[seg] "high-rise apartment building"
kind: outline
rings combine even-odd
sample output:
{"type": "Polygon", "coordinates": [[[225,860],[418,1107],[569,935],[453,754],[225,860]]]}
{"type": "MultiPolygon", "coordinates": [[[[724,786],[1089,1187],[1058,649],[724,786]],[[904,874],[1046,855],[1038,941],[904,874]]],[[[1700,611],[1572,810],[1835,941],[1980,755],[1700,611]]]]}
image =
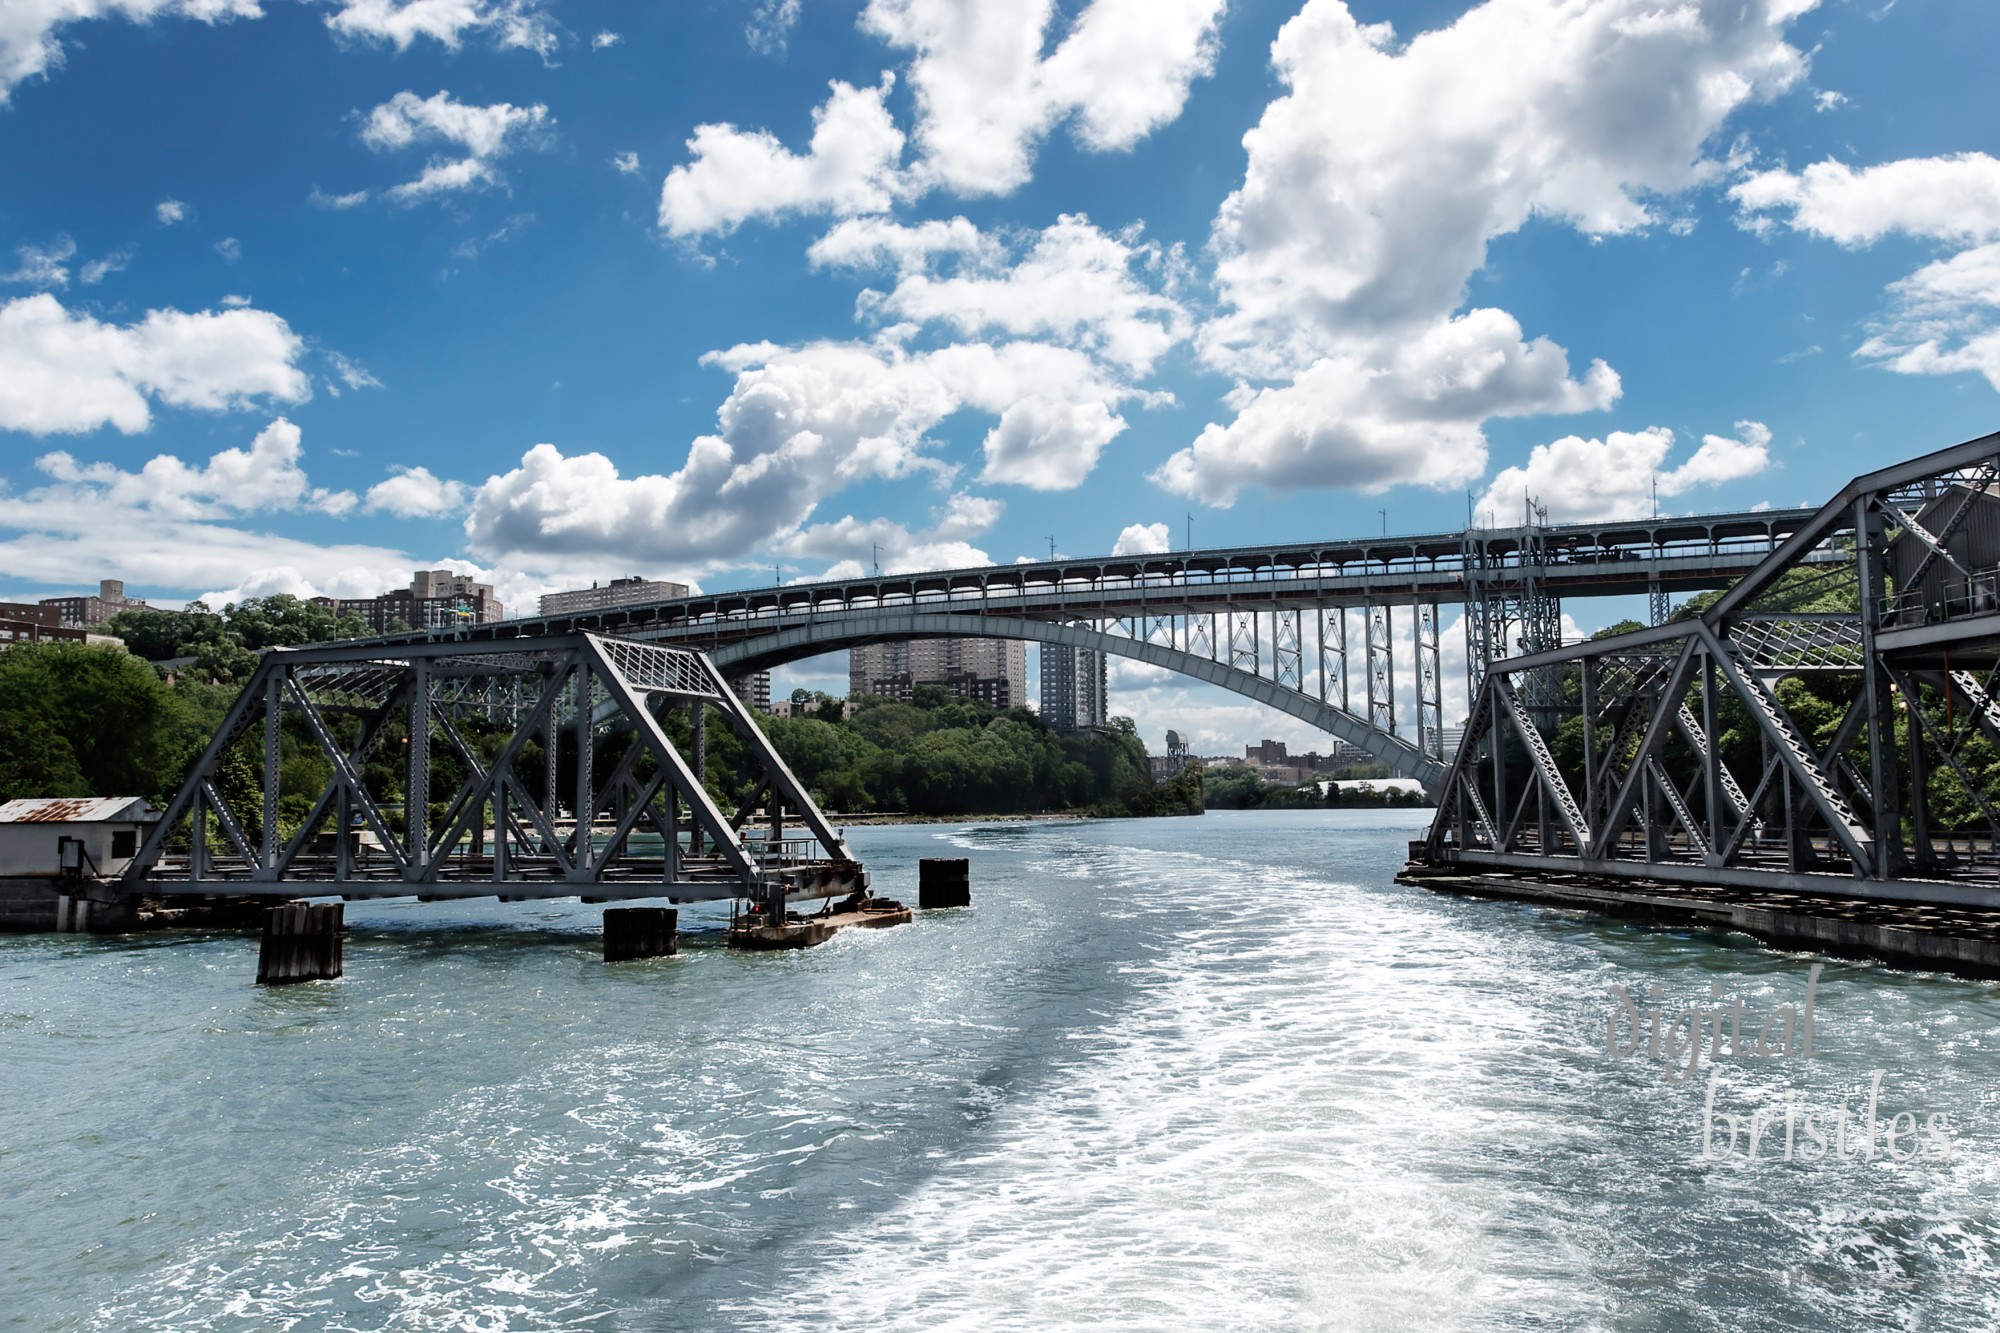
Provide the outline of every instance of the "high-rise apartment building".
{"type": "Polygon", "coordinates": [[[769,671],[760,671],[729,680],[730,687],[746,707],[756,712],[772,713],[771,676],[769,671]]]}
{"type": "Polygon", "coordinates": [[[1040,713],[1044,722],[1052,728],[1064,731],[1106,726],[1108,719],[1108,662],[1103,654],[1091,649],[1044,644],[1040,651],[1040,713]]]}
{"type": "Polygon", "coordinates": [[[956,697],[978,700],[1003,709],[1026,703],[1026,645],[1018,641],[993,639],[930,639],[867,645],[850,650],[849,696],[882,695],[908,702],[917,684],[940,684],[956,697]]]}

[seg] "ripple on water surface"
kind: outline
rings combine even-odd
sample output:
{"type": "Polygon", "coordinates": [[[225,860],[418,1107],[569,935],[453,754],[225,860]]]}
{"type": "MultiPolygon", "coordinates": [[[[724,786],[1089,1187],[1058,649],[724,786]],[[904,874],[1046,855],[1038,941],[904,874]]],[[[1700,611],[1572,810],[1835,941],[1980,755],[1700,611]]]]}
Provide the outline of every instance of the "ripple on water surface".
{"type": "Polygon", "coordinates": [[[855,832],[882,885],[895,894],[925,853],[972,856],[977,906],[779,958],[723,951],[715,909],[685,911],[682,957],[608,968],[596,958],[596,911],[574,904],[356,907],[344,982],[270,992],[247,986],[255,947],[240,939],[0,941],[0,1189],[8,1200],[2,1305],[15,1327],[95,1329],[983,1328],[1106,1325],[1141,1328],[1989,1328],[2000,1322],[1992,1166],[1997,1004],[1992,986],[1829,964],[1818,986],[1815,1060],[1720,1063],[1720,1106],[1864,1104],[1870,1072],[1883,1070],[1882,1108],[1950,1116],[1952,1161],[1697,1161],[1705,1077],[1673,1083],[1659,1062],[1602,1056],[1608,982],[1706,1002],[1710,982],[1756,1009],[1798,998],[1810,960],[1704,934],[1651,933],[1545,910],[1443,899],[1392,884],[1409,817],[1330,813],[855,832]]]}

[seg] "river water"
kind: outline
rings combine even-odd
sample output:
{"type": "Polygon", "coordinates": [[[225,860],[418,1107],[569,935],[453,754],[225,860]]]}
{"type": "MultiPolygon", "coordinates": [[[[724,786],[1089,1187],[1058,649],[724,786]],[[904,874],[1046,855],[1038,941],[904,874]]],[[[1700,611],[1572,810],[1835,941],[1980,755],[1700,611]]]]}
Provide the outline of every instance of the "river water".
{"type": "Polygon", "coordinates": [[[1443,898],[1391,882],[1421,812],[1212,813],[1200,819],[865,828],[852,835],[883,893],[912,897],[919,856],[969,855],[976,905],[786,956],[739,956],[720,947],[721,909],[684,909],[681,957],[610,967],[597,958],[597,910],[576,904],[352,904],[344,980],[277,990],[254,988],[255,943],[240,937],[0,937],[0,1328],[113,1330],[879,1329],[1116,1327],[1122,1329],[1990,1329],[2000,1324],[2000,986],[1828,960],[1813,989],[1814,1055],[1800,1050],[1811,959],[1715,934],[1653,932],[1545,909],[1443,898]],[[1745,1006],[1745,1037],[1781,1004],[1799,1018],[1791,1056],[1724,1055],[1675,1082],[1662,1059],[1604,1053],[1615,982],[1642,1007],[1745,1006]],[[1846,1139],[1813,1155],[1805,1114],[1831,1139],[1838,1106],[1851,1109],[1846,1139]],[[1874,1158],[1861,1143],[1875,1071],[1874,1158]],[[1910,1112],[1894,1159],[1882,1131],[1910,1112]],[[1761,1105],[1761,1143],[1750,1161],[1748,1120],[1761,1105]]]}

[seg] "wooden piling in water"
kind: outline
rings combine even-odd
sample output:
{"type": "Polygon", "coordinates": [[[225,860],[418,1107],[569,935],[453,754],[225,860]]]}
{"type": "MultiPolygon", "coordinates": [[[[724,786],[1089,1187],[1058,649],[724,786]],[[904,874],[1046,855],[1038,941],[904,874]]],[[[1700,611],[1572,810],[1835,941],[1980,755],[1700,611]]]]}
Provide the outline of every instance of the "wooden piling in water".
{"type": "Polygon", "coordinates": [[[603,914],[603,956],[606,963],[674,955],[678,953],[677,911],[668,907],[607,908],[603,914]]]}
{"type": "Polygon", "coordinates": [[[919,864],[919,881],[918,904],[920,909],[970,907],[969,858],[922,858],[919,864]]]}
{"type": "Polygon", "coordinates": [[[337,978],[344,974],[343,942],[344,906],[339,903],[320,905],[295,903],[267,909],[264,914],[257,985],[280,985],[337,978]]]}

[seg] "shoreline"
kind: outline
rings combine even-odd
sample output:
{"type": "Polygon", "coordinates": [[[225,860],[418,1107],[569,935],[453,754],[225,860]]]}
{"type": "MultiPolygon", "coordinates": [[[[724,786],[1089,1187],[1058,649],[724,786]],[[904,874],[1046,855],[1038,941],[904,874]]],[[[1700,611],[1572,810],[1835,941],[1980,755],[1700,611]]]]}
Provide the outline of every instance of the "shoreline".
{"type": "Polygon", "coordinates": [[[826,820],[836,826],[861,826],[915,824],[945,824],[1011,822],[1047,822],[1078,821],[1108,817],[1075,812],[978,814],[954,815],[931,815],[888,812],[876,813],[826,814],[826,820]]]}

